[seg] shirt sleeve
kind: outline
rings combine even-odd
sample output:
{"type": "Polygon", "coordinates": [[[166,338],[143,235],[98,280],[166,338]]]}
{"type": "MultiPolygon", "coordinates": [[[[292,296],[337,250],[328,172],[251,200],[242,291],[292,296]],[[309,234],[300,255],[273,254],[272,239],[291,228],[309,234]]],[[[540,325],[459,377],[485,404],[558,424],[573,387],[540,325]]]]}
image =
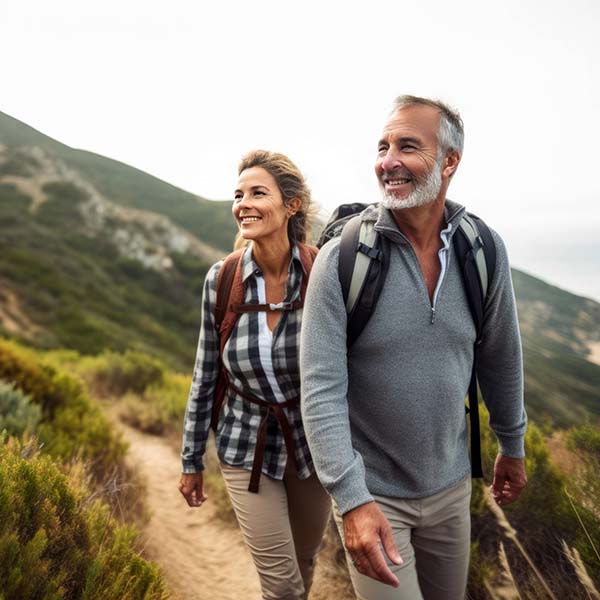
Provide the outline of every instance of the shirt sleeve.
{"type": "Polygon", "coordinates": [[[346,330],[347,317],[338,272],[339,239],[325,245],[318,254],[312,269],[303,311],[300,351],[301,386],[302,394],[301,407],[304,427],[314,463],[320,481],[335,501],[341,514],[373,500],[365,482],[365,469],[362,457],[352,446],[347,397],[348,378],[347,365],[346,330]]]}
{"type": "Polygon", "coordinates": [[[205,452],[211,418],[214,395],[218,374],[219,339],[215,328],[214,309],[216,302],[216,295],[218,275],[222,262],[221,260],[210,268],[204,281],[201,323],[195,365],[185,414],[182,447],[182,473],[196,473],[204,470],[202,458],[205,452]]]}
{"type": "Polygon", "coordinates": [[[507,254],[503,241],[496,232],[491,231],[496,245],[496,268],[490,284],[488,299],[484,311],[483,337],[481,344],[477,349],[478,378],[483,397],[490,416],[490,425],[498,440],[500,453],[506,457],[524,458],[524,438],[527,421],[523,398],[523,364],[521,340],[515,299],[507,254]]]}

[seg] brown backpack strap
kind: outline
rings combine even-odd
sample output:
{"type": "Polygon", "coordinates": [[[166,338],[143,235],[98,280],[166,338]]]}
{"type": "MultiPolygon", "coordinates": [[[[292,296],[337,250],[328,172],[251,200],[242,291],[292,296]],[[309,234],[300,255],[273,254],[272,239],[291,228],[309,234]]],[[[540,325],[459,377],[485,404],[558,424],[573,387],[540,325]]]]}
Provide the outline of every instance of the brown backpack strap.
{"type": "Polygon", "coordinates": [[[297,245],[299,250],[303,271],[303,277],[301,287],[301,292],[300,296],[302,305],[303,305],[307,286],[314,261],[318,252],[318,248],[314,246],[309,245],[297,242],[297,245]]]}
{"type": "Polygon", "coordinates": [[[231,304],[244,301],[244,292],[241,271],[242,255],[246,249],[240,249],[225,258],[218,275],[217,284],[216,302],[214,312],[215,326],[219,336],[219,354],[218,365],[219,371],[214,396],[211,423],[211,428],[215,431],[227,389],[227,379],[222,359],[224,347],[232,331],[237,319],[237,314],[231,312],[231,304]]]}

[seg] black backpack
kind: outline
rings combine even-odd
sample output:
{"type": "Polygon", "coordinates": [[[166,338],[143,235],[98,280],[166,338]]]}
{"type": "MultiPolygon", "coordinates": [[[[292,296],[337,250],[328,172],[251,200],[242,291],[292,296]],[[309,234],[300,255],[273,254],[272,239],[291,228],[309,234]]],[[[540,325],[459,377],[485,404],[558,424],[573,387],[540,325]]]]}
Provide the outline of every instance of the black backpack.
{"type": "MultiPolygon", "coordinates": [[[[348,317],[347,328],[347,346],[352,346],[364,328],[375,308],[387,274],[390,256],[390,241],[374,229],[374,221],[362,219],[360,213],[370,205],[358,203],[340,205],[333,213],[316,244],[319,248],[329,240],[340,236],[338,272],[348,317]]],[[[471,460],[473,477],[483,477],[481,459],[477,383],[477,346],[482,342],[483,316],[490,282],[494,274],[496,261],[496,249],[490,230],[482,220],[470,213],[464,213],[453,239],[454,250],[459,261],[464,286],[470,309],[477,331],[472,372],[469,387],[469,403],[465,410],[469,413],[471,434],[471,460]]]]}

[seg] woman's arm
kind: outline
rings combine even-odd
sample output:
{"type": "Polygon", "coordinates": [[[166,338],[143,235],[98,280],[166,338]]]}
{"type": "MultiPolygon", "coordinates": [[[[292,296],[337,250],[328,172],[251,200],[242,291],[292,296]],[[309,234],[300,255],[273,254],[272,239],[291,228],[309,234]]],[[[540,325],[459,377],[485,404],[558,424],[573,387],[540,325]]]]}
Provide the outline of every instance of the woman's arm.
{"type": "Polygon", "coordinates": [[[211,267],[206,276],[203,291],[202,314],[197,352],[193,376],[186,409],[182,445],[182,473],[187,474],[199,473],[205,469],[202,460],[206,446],[210,424],[214,395],[218,374],[219,340],[215,327],[214,312],[218,275],[222,260],[211,267]]]}

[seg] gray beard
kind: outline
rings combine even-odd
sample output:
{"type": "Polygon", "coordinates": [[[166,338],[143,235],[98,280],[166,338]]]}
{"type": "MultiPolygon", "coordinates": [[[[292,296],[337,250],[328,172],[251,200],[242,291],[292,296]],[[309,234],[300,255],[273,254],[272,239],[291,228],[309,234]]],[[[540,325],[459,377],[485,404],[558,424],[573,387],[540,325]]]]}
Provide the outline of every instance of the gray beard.
{"type": "Polygon", "coordinates": [[[437,197],[441,188],[442,182],[442,161],[436,161],[436,165],[427,175],[424,181],[416,183],[412,192],[407,196],[403,198],[399,198],[392,194],[386,194],[384,187],[382,190],[382,204],[385,208],[395,210],[413,208],[426,205],[434,201],[437,197]]]}

